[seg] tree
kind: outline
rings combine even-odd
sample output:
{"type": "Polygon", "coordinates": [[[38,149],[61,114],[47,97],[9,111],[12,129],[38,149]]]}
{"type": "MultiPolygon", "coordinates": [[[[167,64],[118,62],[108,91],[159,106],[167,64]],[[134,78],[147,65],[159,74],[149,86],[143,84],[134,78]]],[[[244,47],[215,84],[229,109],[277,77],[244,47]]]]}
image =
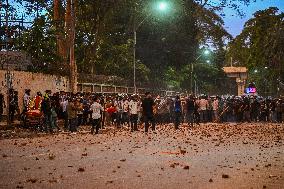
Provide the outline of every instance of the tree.
{"type": "MultiPolygon", "coordinates": [[[[51,28],[55,31],[54,34],[58,48],[58,55],[62,58],[63,66],[68,59],[72,60],[69,49],[72,50],[70,40],[73,35],[70,31],[76,31],[75,42],[75,57],[79,72],[98,74],[113,74],[123,76],[127,79],[132,80],[133,74],[132,70],[133,62],[132,49],[133,45],[133,26],[145,18],[148,18],[137,32],[137,63],[139,68],[137,71],[140,78],[141,82],[149,82],[156,87],[164,87],[173,80],[176,85],[183,88],[189,88],[187,82],[191,75],[187,71],[189,64],[194,63],[200,48],[205,45],[208,44],[216,49],[216,53],[221,61],[223,55],[222,50],[225,44],[225,40],[232,38],[223,27],[224,24],[221,17],[216,13],[220,13],[225,6],[229,6],[234,9],[239,13],[241,12],[238,7],[239,3],[248,3],[252,1],[248,0],[223,0],[218,3],[214,3],[208,0],[177,0],[169,1],[174,8],[166,14],[162,15],[152,8],[155,1],[135,0],[75,0],[74,13],[70,14],[72,6],[71,0],[43,0],[39,1],[29,0],[17,1],[28,3],[32,10],[44,10],[48,13],[45,15],[52,23],[51,28]],[[72,24],[74,24],[75,14],[76,12],[76,23],[75,30],[70,30],[72,24]],[[179,75],[179,77],[172,77],[170,74],[179,75]]],[[[219,74],[210,74],[215,78],[219,74]]],[[[220,72],[221,65],[216,66],[220,72]]],[[[212,85],[214,78],[208,82],[212,85]]],[[[205,69],[212,72],[215,69],[205,69]]],[[[216,68],[215,63],[211,66],[216,68]]]]}
{"type": "Polygon", "coordinates": [[[56,39],[54,33],[50,24],[49,24],[44,16],[41,16],[34,20],[34,21],[30,29],[24,31],[20,37],[16,39],[14,49],[28,52],[31,57],[32,65],[29,69],[34,72],[38,72],[62,74],[66,73],[69,70],[65,67],[68,65],[58,64],[61,60],[57,53],[56,48],[56,39]]]}
{"type": "Polygon", "coordinates": [[[236,37],[236,39],[229,44],[229,51],[227,55],[228,60],[231,56],[235,60],[241,65],[248,67],[249,71],[249,82],[255,82],[258,88],[260,93],[264,95],[273,94],[278,90],[277,80],[283,80],[284,74],[283,59],[284,51],[284,46],[283,42],[284,36],[284,23],[283,19],[284,17],[284,13],[279,13],[278,9],[274,7],[270,7],[270,8],[262,11],[258,11],[254,14],[254,18],[251,19],[245,23],[244,29],[240,35],[236,37]]]}

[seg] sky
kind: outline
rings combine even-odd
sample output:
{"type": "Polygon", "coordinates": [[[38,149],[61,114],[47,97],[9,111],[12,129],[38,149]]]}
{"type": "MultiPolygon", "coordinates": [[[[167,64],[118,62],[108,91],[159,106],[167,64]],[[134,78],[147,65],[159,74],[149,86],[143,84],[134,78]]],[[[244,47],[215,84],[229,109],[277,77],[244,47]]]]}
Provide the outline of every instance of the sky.
{"type": "Polygon", "coordinates": [[[284,12],[284,0],[258,0],[257,2],[253,3],[252,3],[248,6],[241,6],[246,15],[242,18],[236,15],[234,11],[228,8],[225,8],[224,12],[226,15],[224,18],[225,23],[225,27],[230,34],[234,37],[241,33],[241,32],[246,21],[253,17],[253,13],[254,13],[259,10],[263,10],[268,8],[271,7],[277,7],[282,12],[284,12]]]}

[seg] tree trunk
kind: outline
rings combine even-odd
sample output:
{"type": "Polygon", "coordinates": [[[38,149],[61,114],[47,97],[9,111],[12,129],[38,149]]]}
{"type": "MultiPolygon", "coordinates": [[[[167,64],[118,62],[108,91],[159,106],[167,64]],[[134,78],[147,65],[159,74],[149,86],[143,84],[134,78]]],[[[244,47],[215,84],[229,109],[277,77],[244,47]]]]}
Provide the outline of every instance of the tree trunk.
{"type": "Polygon", "coordinates": [[[59,3],[61,3],[61,1],[59,0],[54,0],[54,21],[56,22],[60,20],[59,7],[59,3]]]}
{"type": "Polygon", "coordinates": [[[68,52],[68,48],[66,43],[66,37],[63,33],[62,30],[66,28],[63,28],[63,20],[62,15],[60,11],[60,7],[62,7],[62,0],[54,0],[54,12],[53,19],[56,33],[57,49],[58,54],[61,58],[62,60],[60,61],[63,61],[58,63],[61,64],[64,66],[68,65],[67,64],[68,52]]]}
{"type": "Polygon", "coordinates": [[[77,91],[77,68],[75,58],[75,22],[76,16],[75,11],[76,0],[67,0],[68,5],[66,9],[67,17],[68,28],[69,34],[70,44],[69,42],[70,52],[70,89],[72,93],[76,93],[77,91]]]}

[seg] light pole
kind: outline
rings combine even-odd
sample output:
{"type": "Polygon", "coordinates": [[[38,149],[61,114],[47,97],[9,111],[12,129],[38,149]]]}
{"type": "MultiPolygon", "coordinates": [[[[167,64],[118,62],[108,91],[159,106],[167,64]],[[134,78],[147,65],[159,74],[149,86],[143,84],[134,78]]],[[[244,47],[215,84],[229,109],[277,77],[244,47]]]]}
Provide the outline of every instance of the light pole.
{"type": "MultiPolygon", "coordinates": [[[[196,62],[202,55],[206,55],[206,56],[210,54],[210,51],[208,50],[206,50],[198,56],[195,60],[195,61],[191,63],[191,75],[190,84],[191,94],[193,91],[193,75],[194,67],[193,66],[194,62],[196,62]]],[[[194,92],[195,90],[194,94],[196,94],[196,81],[195,83],[195,87],[194,92]]]]}
{"type": "Polygon", "coordinates": [[[9,37],[8,32],[8,27],[9,20],[8,22],[9,16],[9,12],[8,14],[9,8],[9,2],[10,1],[6,0],[6,8],[5,13],[6,11],[5,20],[6,18],[5,31],[5,41],[6,55],[7,71],[5,75],[7,90],[7,103],[6,107],[7,119],[7,127],[10,127],[10,109],[10,98],[11,78],[11,74],[9,68],[8,55],[8,44],[7,42],[9,37]]]}
{"type": "MultiPolygon", "coordinates": [[[[140,27],[148,18],[152,16],[152,13],[150,13],[141,21],[136,25],[135,19],[134,18],[133,31],[133,41],[134,39],[133,46],[133,78],[134,94],[138,93],[137,92],[136,79],[136,51],[137,35],[137,31],[140,27]]],[[[159,2],[157,8],[160,11],[165,11],[167,10],[169,6],[168,3],[164,2],[159,2]]]]}

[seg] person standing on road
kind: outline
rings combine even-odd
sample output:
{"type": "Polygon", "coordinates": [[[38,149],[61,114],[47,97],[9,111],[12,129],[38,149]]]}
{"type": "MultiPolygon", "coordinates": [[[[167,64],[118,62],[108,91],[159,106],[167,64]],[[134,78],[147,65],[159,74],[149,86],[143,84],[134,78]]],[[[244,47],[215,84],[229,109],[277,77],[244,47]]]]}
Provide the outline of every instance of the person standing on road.
{"type": "Polygon", "coordinates": [[[31,90],[29,89],[28,88],[25,92],[23,99],[23,103],[24,107],[23,109],[23,113],[26,113],[28,111],[30,99],[30,94],[31,90]]]}
{"type": "Polygon", "coordinates": [[[257,122],[258,121],[260,106],[260,104],[256,98],[257,97],[253,97],[252,100],[252,102],[250,106],[251,113],[250,118],[251,116],[251,121],[257,122]]]}
{"type": "Polygon", "coordinates": [[[243,104],[242,102],[243,106],[242,110],[243,112],[242,122],[247,121],[247,122],[251,122],[250,114],[251,116],[250,109],[250,102],[248,98],[246,97],[243,98],[243,104]]]}
{"type": "Polygon", "coordinates": [[[66,132],[69,128],[68,114],[67,110],[68,102],[68,98],[69,97],[65,96],[62,101],[60,105],[61,105],[63,114],[64,124],[64,129],[66,132]]]}
{"type": "Polygon", "coordinates": [[[279,100],[277,101],[275,111],[276,109],[276,115],[277,121],[278,123],[282,123],[282,115],[284,111],[284,105],[282,100],[281,99],[277,99],[279,100]]]}
{"type": "Polygon", "coordinates": [[[80,125],[81,127],[83,120],[83,106],[82,99],[81,97],[77,97],[76,101],[75,102],[75,106],[78,108],[77,113],[77,127],[78,129],[80,125]]]}
{"type": "Polygon", "coordinates": [[[2,120],[2,118],[4,111],[5,106],[4,95],[0,93],[0,123],[2,120]]]}
{"type": "Polygon", "coordinates": [[[155,124],[153,108],[155,104],[150,92],[146,92],[145,94],[146,96],[144,100],[142,102],[142,106],[144,119],[145,125],[145,133],[149,132],[148,131],[149,126],[149,122],[151,122],[152,126],[152,130],[155,131],[155,124]]]}
{"type": "Polygon", "coordinates": [[[92,125],[91,134],[93,134],[94,130],[95,128],[96,130],[95,134],[98,134],[100,126],[100,121],[102,116],[101,114],[104,110],[101,104],[99,102],[101,101],[96,97],[95,96],[93,104],[90,107],[90,111],[92,111],[92,122],[93,120],[92,125]]]}
{"type": "Polygon", "coordinates": [[[52,121],[51,104],[50,98],[49,98],[46,96],[45,96],[42,102],[41,106],[41,110],[44,116],[44,127],[46,128],[44,128],[47,133],[49,129],[50,132],[52,132],[51,121],[52,121]]]}
{"type": "Polygon", "coordinates": [[[67,105],[67,113],[70,126],[69,127],[71,132],[77,132],[77,109],[74,102],[76,101],[76,98],[72,99],[70,97],[70,100],[67,105]]]}
{"type": "Polygon", "coordinates": [[[192,128],[193,127],[194,119],[195,103],[195,101],[193,95],[190,95],[188,99],[187,100],[186,106],[187,108],[187,112],[188,126],[189,124],[192,128]]]}
{"type": "Polygon", "coordinates": [[[208,101],[205,97],[204,95],[199,101],[199,109],[200,117],[200,121],[204,123],[207,122],[207,115],[206,115],[208,107],[209,107],[208,101]]]}
{"type": "Polygon", "coordinates": [[[53,100],[52,99],[51,106],[51,128],[54,129],[58,129],[56,130],[60,132],[60,129],[57,122],[58,120],[58,116],[56,110],[56,102],[53,100]]]}
{"type": "Polygon", "coordinates": [[[126,124],[129,128],[129,102],[127,97],[125,95],[123,102],[123,107],[122,105],[123,109],[122,118],[123,125],[124,125],[126,124]]]}
{"type": "Polygon", "coordinates": [[[174,105],[175,119],[175,128],[176,130],[179,129],[180,121],[182,114],[182,110],[180,97],[178,96],[177,95],[175,101],[174,105]]]}
{"type": "Polygon", "coordinates": [[[35,95],[34,104],[34,108],[32,109],[36,110],[40,110],[41,103],[42,101],[42,94],[39,92],[38,91],[36,97],[35,95]]]}
{"type": "Polygon", "coordinates": [[[119,96],[115,102],[114,101],[114,105],[116,108],[116,113],[117,111],[116,116],[117,116],[116,119],[117,128],[120,128],[123,122],[122,118],[123,110],[123,101],[122,97],[119,96]]]}
{"type": "Polygon", "coordinates": [[[213,117],[212,121],[215,122],[217,122],[218,118],[218,114],[219,102],[218,97],[215,97],[212,103],[213,117]]]}
{"type": "Polygon", "coordinates": [[[138,131],[137,125],[138,119],[139,103],[137,100],[137,96],[133,96],[131,101],[129,103],[130,120],[131,122],[131,132],[136,131],[138,131]]]}
{"type": "Polygon", "coordinates": [[[87,125],[89,123],[88,120],[89,108],[90,106],[88,98],[89,98],[88,95],[84,95],[83,102],[82,100],[83,108],[83,118],[82,125],[87,125]]]}

